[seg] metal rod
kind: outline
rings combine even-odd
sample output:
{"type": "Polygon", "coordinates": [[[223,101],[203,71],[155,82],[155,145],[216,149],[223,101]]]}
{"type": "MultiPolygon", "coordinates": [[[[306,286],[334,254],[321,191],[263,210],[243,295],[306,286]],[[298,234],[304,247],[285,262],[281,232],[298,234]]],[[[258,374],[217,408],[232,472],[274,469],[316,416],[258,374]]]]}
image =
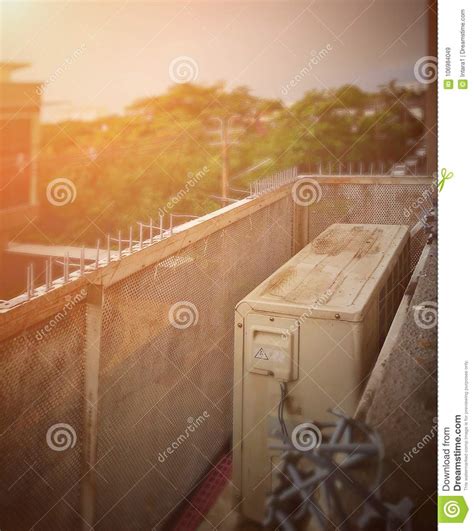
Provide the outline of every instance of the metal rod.
{"type": "Polygon", "coordinates": [[[69,255],[68,250],[65,254],[64,263],[64,268],[65,266],[64,273],[64,281],[65,283],[69,281],[69,255]]]}
{"type": "Polygon", "coordinates": [[[30,299],[32,295],[31,280],[31,274],[32,264],[29,264],[27,268],[27,291],[28,299],[30,299]]]}
{"type": "Polygon", "coordinates": [[[139,223],[139,249],[141,250],[143,247],[143,224],[141,223],[139,223]]]}
{"type": "Polygon", "coordinates": [[[118,234],[118,249],[119,259],[121,259],[122,255],[122,246],[121,231],[119,231],[118,234]]]}
{"type": "Polygon", "coordinates": [[[180,214],[173,214],[173,217],[176,218],[193,218],[195,219],[200,217],[196,215],[180,214]]]}
{"type": "Polygon", "coordinates": [[[100,253],[100,239],[97,240],[96,251],[96,258],[95,269],[98,269],[99,265],[100,253]]]}
{"type": "Polygon", "coordinates": [[[44,281],[45,287],[46,292],[48,289],[48,261],[46,258],[44,266],[44,273],[45,283],[44,281]]]}
{"type": "Polygon", "coordinates": [[[131,225],[129,228],[129,254],[132,254],[133,238],[133,229],[131,225]]]}
{"type": "Polygon", "coordinates": [[[81,247],[80,258],[80,276],[83,276],[85,271],[85,247],[83,246],[81,247]]]}
{"type": "Polygon", "coordinates": [[[27,299],[29,300],[31,297],[30,277],[30,272],[31,264],[27,266],[27,273],[26,275],[27,277],[26,282],[27,280],[26,291],[27,299]]]}
{"type": "Polygon", "coordinates": [[[151,217],[149,219],[149,236],[150,244],[152,244],[153,236],[153,221],[151,217]]]}
{"type": "Polygon", "coordinates": [[[111,249],[110,234],[107,234],[107,264],[110,264],[111,258],[111,249]]]}
{"type": "Polygon", "coordinates": [[[159,233],[160,240],[163,239],[163,220],[164,216],[165,215],[161,214],[159,216],[159,229],[160,235],[159,233]]]}
{"type": "Polygon", "coordinates": [[[173,215],[171,212],[169,215],[170,222],[169,229],[169,234],[172,235],[173,233],[173,215]]]}
{"type": "Polygon", "coordinates": [[[45,267],[45,281],[46,291],[49,291],[50,287],[51,289],[51,284],[50,265],[50,259],[51,257],[50,256],[47,260],[46,258],[45,267]]]}

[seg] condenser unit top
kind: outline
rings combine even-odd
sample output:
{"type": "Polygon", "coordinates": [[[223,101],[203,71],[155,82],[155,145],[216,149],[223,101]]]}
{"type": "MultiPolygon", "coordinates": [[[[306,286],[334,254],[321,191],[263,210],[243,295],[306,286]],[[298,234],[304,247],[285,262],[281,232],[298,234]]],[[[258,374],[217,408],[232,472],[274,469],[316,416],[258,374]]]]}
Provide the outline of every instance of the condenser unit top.
{"type": "Polygon", "coordinates": [[[400,255],[408,243],[409,237],[409,230],[407,226],[400,225],[346,224],[334,224],[329,227],[247,296],[240,304],[244,304],[256,311],[293,315],[299,317],[304,314],[312,318],[339,319],[347,321],[359,321],[363,319],[367,307],[377,289],[382,287],[400,255]]]}

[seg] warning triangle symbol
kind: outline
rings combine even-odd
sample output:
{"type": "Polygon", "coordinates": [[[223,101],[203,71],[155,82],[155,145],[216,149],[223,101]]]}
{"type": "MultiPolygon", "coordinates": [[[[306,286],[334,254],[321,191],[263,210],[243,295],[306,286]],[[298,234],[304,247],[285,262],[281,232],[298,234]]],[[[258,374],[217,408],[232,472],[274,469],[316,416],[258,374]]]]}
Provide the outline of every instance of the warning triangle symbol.
{"type": "Polygon", "coordinates": [[[260,348],[257,353],[256,353],[254,357],[258,359],[261,359],[268,360],[269,358],[263,349],[264,348],[260,348]]]}

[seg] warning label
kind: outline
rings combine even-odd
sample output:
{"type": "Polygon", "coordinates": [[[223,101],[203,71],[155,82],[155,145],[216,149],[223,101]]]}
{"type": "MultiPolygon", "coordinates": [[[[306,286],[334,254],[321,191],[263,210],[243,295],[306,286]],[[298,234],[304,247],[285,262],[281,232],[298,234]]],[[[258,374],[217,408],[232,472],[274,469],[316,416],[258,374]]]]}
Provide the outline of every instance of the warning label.
{"type": "Polygon", "coordinates": [[[263,349],[264,348],[260,348],[257,352],[254,357],[258,359],[269,360],[269,358],[268,356],[263,349]]]}

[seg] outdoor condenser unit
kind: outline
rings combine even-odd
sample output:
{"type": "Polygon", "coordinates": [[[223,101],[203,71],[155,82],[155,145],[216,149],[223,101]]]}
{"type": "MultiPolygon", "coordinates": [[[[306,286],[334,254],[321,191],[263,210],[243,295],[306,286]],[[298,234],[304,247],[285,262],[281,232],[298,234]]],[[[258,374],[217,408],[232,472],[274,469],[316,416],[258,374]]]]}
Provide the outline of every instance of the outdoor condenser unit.
{"type": "Polygon", "coordinates": [[[286,382],[285,421],[289,430],[302,423],[332,420],[328,408],[336,408],[348,415],[353,415],[367,379],[401,299],[409,275],[409,227],[398,225],[371,225],[333,224],[255,289],[237,305],[235,316],[234,427],[234,482],[241,496],[241,510],[246,517],[261,522],[264,516],[266,495],[271,491],[280,452],[268,448],[277,427],[277,410],[281,395],[280,383],[286,382]]]}

